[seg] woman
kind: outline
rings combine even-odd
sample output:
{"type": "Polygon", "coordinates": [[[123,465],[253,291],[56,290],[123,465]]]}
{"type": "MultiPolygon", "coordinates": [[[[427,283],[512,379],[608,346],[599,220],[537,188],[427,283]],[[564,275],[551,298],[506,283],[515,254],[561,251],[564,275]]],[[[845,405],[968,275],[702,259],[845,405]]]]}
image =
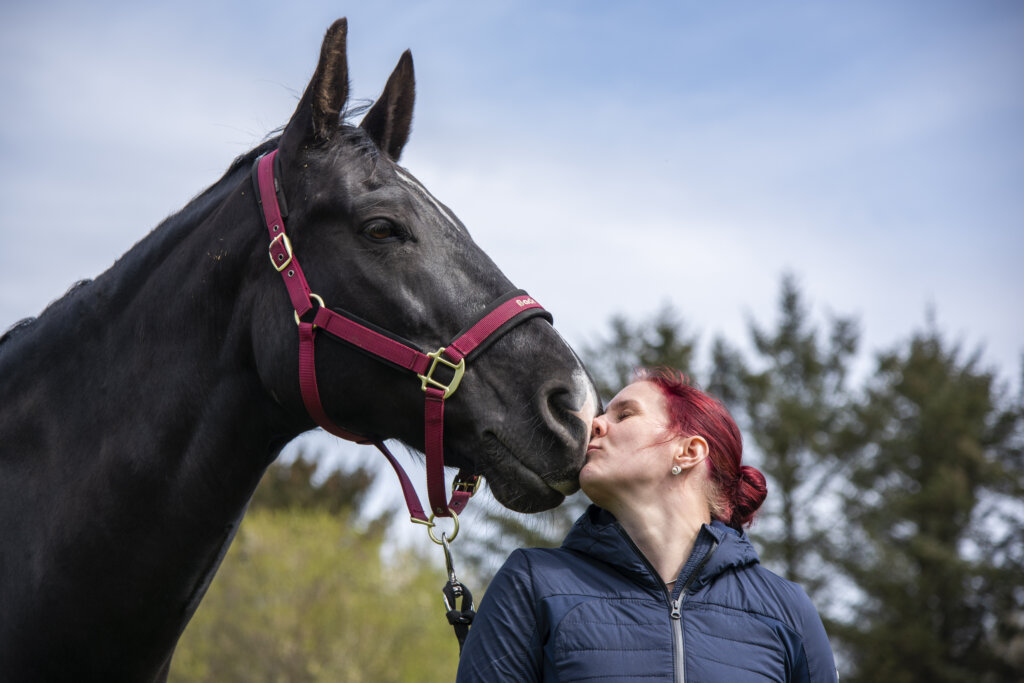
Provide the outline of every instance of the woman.
{"type": "Polygon", "coordinates": [[[819,616],[802,589],[761,567],[754,549],[743,532],[766,496],[765,478],[757,469],[741,465],[742,438],[731,416],[719,402],[690,385],[680,373],[668,370],[646,371],[620,392],[594,421],[585,464],[580,474],[581,488],[594,503],[577,522],[559,549],[516,550],[489,586],[461,656],[458,682],[612,681],[837,681],[833,656],[819,616]]]}

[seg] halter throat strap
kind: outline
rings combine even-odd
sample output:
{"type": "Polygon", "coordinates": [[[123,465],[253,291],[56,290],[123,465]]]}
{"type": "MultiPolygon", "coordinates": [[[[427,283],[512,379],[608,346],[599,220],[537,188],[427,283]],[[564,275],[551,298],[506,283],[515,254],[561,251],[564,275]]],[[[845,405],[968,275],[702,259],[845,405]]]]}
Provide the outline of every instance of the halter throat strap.
{"type": "Polygon", "coordinates": [[[466,363],[511,329],[531,318],[539,316],[551,322],[551,316],[542,306],[521,290],[510,292],[488,306],[478,320],[459,333],[449,344],[427,354],[410,342],[344,312],[329,309],[318,295],[312,292],[285,231],[286,206],[280,180],[280,163],[275,150],[258,158],[253,165],[252,178],[270,240],[269,255],[271,263],[281,275],[293,307],[299,335],[299,380],[302,398],[308,414],[323,429],[343,439],[376,446],[390,462],[399,478],[408,510],[413,521],[431,525],[433,517],[448,517],[461,512],[479,485],[479,475],[460,471],[455,479],[451,498],[446,503],[444,485],[444,403],[457,389],[465,371],[466,363]],[[318,331],[322,331],[368,353],[375,358],[416,375],[424,392],[425,445],[428,499],[431,511],[429,518],[422,508],[409,477],[381,438],[360,435],[337,426],[327,415],[322,404],[316,378],[315,343],[318,331]]]}

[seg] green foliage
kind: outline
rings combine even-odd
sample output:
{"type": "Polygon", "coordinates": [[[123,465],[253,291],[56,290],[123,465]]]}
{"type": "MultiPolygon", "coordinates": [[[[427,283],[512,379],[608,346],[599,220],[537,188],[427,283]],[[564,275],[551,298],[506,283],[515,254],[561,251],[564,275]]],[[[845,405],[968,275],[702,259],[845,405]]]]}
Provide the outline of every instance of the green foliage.
{"type": "Polygon", "coordinates": [[[210,588],[179,643],[172,661],[170,681],[203,681],[332,682],[453,680],[458,658],[458,645],[441,609],[440,590],[446,579],[440,557],[406,549],[381,559],[388,514],[368,522],[359,522],[359,507],[374,477],[369,471],[335,472],[318,482],[316,463],[301,456],[289,464],[273,463],[255,493],[240,530],[210,588]]]}
{"type": "Polygon", "coordinates": [[[843,504],[851,532],[846,543],[833,550],[839,568],[855,582],[864,597],[853,606],[853,618],[834,627],[858,668],[847,681],[1017,681],[1024,664],[1020,651],[1024,600],[1021,578],[1024,574],[1024,470],[1021,466],[1024,417],[1021,404],[1008,404],[998,392],[993,374],[978,367],[977,357],[962,360],[959,348],[947,344],[935,329],[913,335],[907,347],[879,355],[877,372],[857,413],[864,446],[843,504]]]}
{"type": "Polygon", "coordinates": [[[208,593],[177,647],[169,681],[361,682],[366,681],[423,682],[454,679],[458,656],[458,646],[440,607],[440,589],[446,579],[439,563],[408,550],[383,563],[381,559],[382,535],[351,528],[351,515],[334,516],[323,510],[255,510],[247,516],[208,593]]]}

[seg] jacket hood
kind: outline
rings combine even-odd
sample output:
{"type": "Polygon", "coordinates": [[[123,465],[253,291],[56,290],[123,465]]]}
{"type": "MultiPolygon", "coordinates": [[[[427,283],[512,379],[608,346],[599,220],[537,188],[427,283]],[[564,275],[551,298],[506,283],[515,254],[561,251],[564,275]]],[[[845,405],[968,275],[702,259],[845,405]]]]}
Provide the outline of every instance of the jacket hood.
{"type": "MultiPolygon", "coordinates": [[[[581,517],[577,520],[562,544],[563,548],[584,553],[609,564],[638,582],[662,590],[662,582],[648,562],[613,515],[609,512],[592,504],[581,517]]],[[[732,569],[745,567],[760,562],[756,551],[744,533],[739,532],[717,520],[703,526],[694,547],[694,552],[706,552],[709,548],[713,554],[700,567],[700,573],[690,584],[689,592],[693,592],[712,581],[717,576],[732,569]]],[[[684,575],[689,571],[690,562],[685,562],[683,570],[684,575]]]]}

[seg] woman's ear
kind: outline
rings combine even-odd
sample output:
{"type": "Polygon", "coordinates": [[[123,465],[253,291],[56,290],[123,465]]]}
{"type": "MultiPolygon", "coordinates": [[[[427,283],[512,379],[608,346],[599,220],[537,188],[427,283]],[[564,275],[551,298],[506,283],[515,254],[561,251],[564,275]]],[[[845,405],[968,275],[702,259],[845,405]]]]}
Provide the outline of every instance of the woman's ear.
{"type": "Polygon", "coordinates": [[[679,440],[679,448],[673,459],[673,464],[678,466],[683,469],[689,469],[703,462],[707,457],[709,453],[709,449],[707,441],[702,436],[696,435],[679,440]]]}

